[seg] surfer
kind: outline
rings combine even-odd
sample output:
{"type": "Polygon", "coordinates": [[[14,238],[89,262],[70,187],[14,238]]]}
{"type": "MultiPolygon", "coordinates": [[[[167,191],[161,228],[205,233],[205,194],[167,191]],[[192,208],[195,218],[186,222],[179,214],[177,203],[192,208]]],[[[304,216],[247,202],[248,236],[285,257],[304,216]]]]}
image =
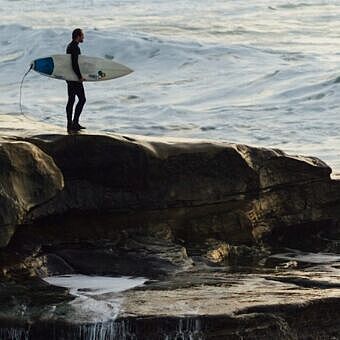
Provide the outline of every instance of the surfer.
{"type": "Polygon", "coordinates": [[[82,43],[84,39],[84,35],[83,31],[79,27],[72,32],[72,41],[68,44],[66,52],[67,54],[71,54],[72,67],[75,73],[78,77],[80,81],[67,81],[68,96],[68,100],[66,108],[67,120],[67,131],[70,132],[74,131],[78,131],[86,128],[79,124],[79,118],[86,100],[84,88],[83,83],[84,79],[80,71],[78,61],[78,57],[81,53],[79,46],[79,43],[82,43]],[[73,108],[76,95],[78,98],[78,102],[75,108],[73,117],[73,108]]]}

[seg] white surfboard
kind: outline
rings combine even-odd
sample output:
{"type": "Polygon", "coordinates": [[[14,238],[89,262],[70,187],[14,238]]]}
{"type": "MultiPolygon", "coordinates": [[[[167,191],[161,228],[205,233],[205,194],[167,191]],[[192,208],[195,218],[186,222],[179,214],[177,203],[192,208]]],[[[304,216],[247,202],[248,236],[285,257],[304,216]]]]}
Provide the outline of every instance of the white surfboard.
{"type": "MultiPolygon", "coordinates": [[[[99,81],[108,80],[124,76],[129,74],[134,71],[123,65],[110,60],[95,57],[91,57],[83,55],[79,55],[78,60],[80,71],[85,81],[99,81]]],[[[71,60],[71,54],[64,54],[62,55],[53,55],[48,57],[36,59],[31,63],[33,70],[43,75],[58,79],[72,81],[79,81],[78,77],[73,70],[71,60]]]]}

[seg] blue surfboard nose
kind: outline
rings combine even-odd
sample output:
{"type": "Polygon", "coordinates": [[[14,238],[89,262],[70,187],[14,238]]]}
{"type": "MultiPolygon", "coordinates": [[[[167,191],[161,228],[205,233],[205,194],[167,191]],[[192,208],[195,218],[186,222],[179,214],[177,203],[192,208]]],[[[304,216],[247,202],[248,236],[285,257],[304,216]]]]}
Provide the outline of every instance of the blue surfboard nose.
{"type": "Polygon", "coordinates": [[[50,75],[53,73],[54,65],[53,59],[50,57],[45,57],[47,58],[42,58],[34,60],[33,63],[33,69],[38,72],[45,74],[50,75]]]}

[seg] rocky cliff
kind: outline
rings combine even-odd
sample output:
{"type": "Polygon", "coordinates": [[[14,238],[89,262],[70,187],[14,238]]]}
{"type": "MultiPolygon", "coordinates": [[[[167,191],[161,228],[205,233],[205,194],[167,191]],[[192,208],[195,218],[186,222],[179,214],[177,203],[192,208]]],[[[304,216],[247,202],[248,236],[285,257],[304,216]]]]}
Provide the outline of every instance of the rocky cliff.
{"type": "MultiPolygon", "coordinates": [[[[340,182],[331,178],[331,169],[319,159],[309,156],[288,155],[281,150],[255,147],[218,141],[189,140],[169,138],[86,133],[67,135],[57,128],[25,121],[27,128],[21,131],[14,130],[15,118],[2,116],[5,127],[0,144],[0,224],[0,268],[3,279],[1,304],[8,306],[8,292],[28,278],[70,273],[143,276],[159,280],[143,290],[143,303],[138,289],[124,295],[125,304],[119,320],[129,320],[130,330],[124,329],[126,338],[151,323],[149,338],[157,337],[162,331],[155,326],[162,315],[165,327],[186,328],[187,337],[222,339],[240,334],[240,328],[247,324],[244,338],[275,336],[283,338],[300,338],[298,328],[305,323],[317,319],[319,307],[329,304],[334,312],[338,309],[338,283],[321,274],[321,283],[311,273],[314,269],[301,272],[299,261],[281,259],[273,266],[273,256],[282,249],[293,248],[310,252],[339,252],[338,240],[340,210],[340,182]],[[303,311],[309,316],[298,321],[291,318],[289,309],[298,314],[303,311]],[[173,303],[188,306],[182,310],[176,308],[159,308],[173,303]],[[261,292],[265,298],[257,300],[249,287],[261,292]],[[187,327],[177,325],[182,316],[189,317],[187,327]],[[241,294],[247,299],[243,305],[236,298],[241,294]],[[218,303],[229,295],[232,300],[218,303]],[[189,308],[196,310],[194,320],[189,308]],[[45,134],[37,133],[40,127],[45,134]],[[262,324],[267,331],[260,331],[262,324]],[[209,315],[205,322],[203,315],[209,315]],[[198,295],[201,300],[197,307],[198,295]]],[[[320,336],[338,332],[335,318],[328,330],[319,330],[320,336]]],[[[9,334],[8,315],[0,317],[3,334],[9,334]]],[[[18,301],[23,305],[31,300],[25,289],[18,301]]],[[[15,303],[10,322],[15,324],[15,303]]],[[[41,322],[41,316],[35,316],[37,328],[41,322]]],[[[307,326],[301,338],[310,336],[307,326]]],[[[33,318],[28,307],[27,318],[33,318]]],[[[111,330],[117,333],[117,322],[111,330]]],[[[71,298],[66,293],[64,304],[71,298]]]]}

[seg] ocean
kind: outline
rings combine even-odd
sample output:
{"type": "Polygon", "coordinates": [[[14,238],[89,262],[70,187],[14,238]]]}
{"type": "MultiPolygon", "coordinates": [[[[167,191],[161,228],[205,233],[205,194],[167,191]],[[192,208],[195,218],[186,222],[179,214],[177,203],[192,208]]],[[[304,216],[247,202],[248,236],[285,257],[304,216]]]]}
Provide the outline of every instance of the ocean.
{"type": "MultiPolygon", "coordinates": [[[[19,90],[21,80],[33,59],[50,55],[64,53],[74,28],[81,27],[85,34],[84,43],[80,45],[83,54],[113,59],[134,69],[134,73],[116,80],[98,83],[85,83],[87,100],[80,122],[89,129],[121,133],[213,139],[264,147],[279,148],[289,153],[319,157],[332,167],[334,172],[340,169],[340,112],[339,108],[340,72],[340,1],[308,0],[304,2],[281,0],[266,1],[226,0],[172,0],[73,0],[0,0],[0,113],[20,115],[19,90]]],[[[23,84],[22,101],[24,113],[34,119],[66,127],[65,107],[67,98],[65,82],[44,77],[31,71],[23,84]]]]}

